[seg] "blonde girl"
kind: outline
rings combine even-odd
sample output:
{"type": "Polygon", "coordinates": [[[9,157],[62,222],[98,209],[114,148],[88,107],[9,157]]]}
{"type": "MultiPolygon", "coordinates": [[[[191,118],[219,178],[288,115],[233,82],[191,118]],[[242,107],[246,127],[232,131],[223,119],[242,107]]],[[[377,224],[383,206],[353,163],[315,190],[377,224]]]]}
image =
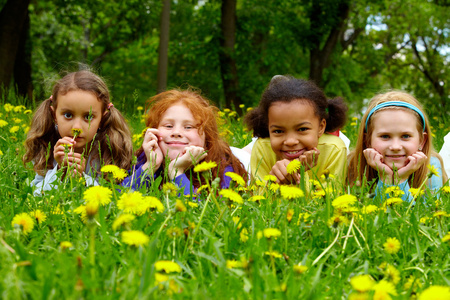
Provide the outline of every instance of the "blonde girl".
{"type": "Polygon", "coordinates": [[[417,188],[426,180],[430,169],[426,166],[431,165],[437,174],[428,179],[427,184],[433,190],[439,189],[447,179],[440,156],[432,148],[432,137],[428,119],[421,105],[413,96],[401,91],[391,91],[374,97],[370,102],[367,110],[362,119],[355,150],[349,156],[349,184],[361,183],[364,179],[368,182],[377,181],[377,186],[375,190],[378,194],[382,186],[398,185],[404,192],[403,199],[408,200],[412,199],[409,191],[410,187],[417,188]]]}
{"type": "Polygon", "coordinates": [[[49,190],[56,187],[57,171],[71,172],[70,176],[84,176],[88,185],[96,184],[95,178],[99,175],[101,165],[114,164],[123,169],[129,170],[133,153],[131,135],[127,123],[121,114],[112,104],[107,86],[99,76],[86,70],[67,74],[53,86],[52,95],[40,104],[34,114],[25,144],[26,151],[23,160],[24,164],[32,161],[36,176],[31,185],[37,187],[34,194],[38,194],[45,190],[49,190]]]}

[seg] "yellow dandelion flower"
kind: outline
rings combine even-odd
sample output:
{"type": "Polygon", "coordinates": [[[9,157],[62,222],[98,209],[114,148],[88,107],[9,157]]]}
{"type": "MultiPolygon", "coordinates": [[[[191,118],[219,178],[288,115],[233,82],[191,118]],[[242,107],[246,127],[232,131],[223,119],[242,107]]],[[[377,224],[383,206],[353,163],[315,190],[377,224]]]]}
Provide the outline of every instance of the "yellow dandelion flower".
{"type": "Polygon", "coordinates": [[[162,261],[157,261],[155,264],[155,269],[158,271],[163,271],[166,273],[175,273],[173,272],[179,273],[183,270],[181,268],[176,262],[164,260],[160,260],[162,261]]]}
{"type": "Polygon", "coordinates": [[[265,228],[263,231],[264,236],[268,239],[275,238],[279,237],[281,235],[281,231],[279,229],[273,228],[265,228]]]}
{"type": "Polygon", "coordinates": [[[450,299],[450,287],[448,286],[441,286],[435,285],[437,286],[431,286],[426,289],[421,293],[420,294],[418,299],[421,300],[432,300],[446,299],[446,300],[450,299]]]}
{"type": "Polygon", "coordinates": [[[114,165],[106,165],[101,168],[101,172],[104,173],[111,173],[114,179],[121,181],[122,180],[128,175],[126,170],[120,168],[114,165]]]}
{"type": "Polygon", "coordinates": [[[390,265],[388,264],[384,272],[384,280],[391,282],[395,285],[400,281],[400,272],[392,265],[390,265]]]}
{"type": "Polygon", "coordinates": [[[348,195],[344,195],[340,196],[332,201],[332,206],[336,208],[338,208],[346,206],[353,204],[357,201],[357,199],[354,195],[346,194],[348,195]]]}
{"type": "Polygon", "coordinates": [[[390,198],[385,201],[384,206],[395,206],[403,204],[403,200],[401,198],[393,197],[394,198],[390,198]]]}
{"type": "Polygon", "coordinates": [[[304,192],[299,188],[295,186],[280,185],[280,192],[282,197],[289,200],[304,197],[304,192]]]}
{"type": "Polygon", "coordinates": [[[420,223],[425,224],[432,218],[429,217],[423,217],[419,219],[420,223]]]}
{"type": "Polygon", "coordinates": [[[336,228],[341,225],[345,225],[349,224],[349,219],[344,216],[339,215],[335,215],[328,220],[327,224],[331,227],[336,228]]]}
{"type": "Polygon", "coordinates": [[[240,238],[241,242],[245,243],[247,242],[249,238],[248,231],[246,228],[243,228],[240,233],[240,238]]]}
{"type": "Polygon", "coordinates": [[[155,276],[155,281],[159,283],[161,283],[169,280],[169,276],[168,276],[165,274],[157,273],[156,271],[155,276]]]}
{"type": "Polygon", "coordinates": [[[187,202],[190,207],[193,208],[197,208],[198,207],[198,203],[193,202],[189,201],[187,202]]]}
{"type": "Polygon", "coordinates": [[[450,186],[444,186],[441,188],[441,192],[448,194],[450,194],[450,186]]]}
{"type": "Polygon", "coordinates": [[[450,232],[449,232],[442,238],[442,242],[449,242],[450,240],[450,232]]]}
{"type": "Polygon", "coordinates": [[[400,241],[396,238],[395,237],[391,238],[388,238],[386,242],[383,245],[385,252],[390,253],[388,254],[393,254],[397,253],[400,249],[401,243],[400,245],[400,241]]]}
{"type": "Polygon", "coordinates": [[[243,265],[241,263],[240,261],[232,260],[227,260],[226,262],[226,266],[228,269],[239,268],[243,265]]]}
{"type": "Polygon", "coordinates": [[[392,197],[400,197],[405,194],[404,193],[403,190],[401,190],[399,186],[390,186],[385,189],[385,194],[390,195],[392,197]]]}
{"type": "Polygon", "coordinates": [[[161,201],[155,197],[151,196],[148,196],[144,198],[144,202],[147,202],[150,209],[155,209],[160,213],[164,211],[165,209],[161,201]]]}
{"type": "Polygon", "coordinates": [[[225,175],[229,177],[239,185],[241,186],[245,186],[245,182],[243,178],[240,175],[233,172],[226,172],[225,175]]]}
{"type": "Polygon", "coordinates": [[[276,183],[271,183],[269,187],[269,190],[273,192],[277,192],[280,188],[280,185],[276,183]]]}
{"type": "Polygon", "coordinates": [[[420,190],[417,188],[411,188],[410,187],[409,192],[412,196],[417,198],[418,197],[424,195],[425,190],[420,190]]]}
{"type": "Polygon", "coordinates": [[[83,196],[86,201],[86,203],[94,203],[98,205],[106,205],[110,203],[111,202],[112,192],[111,190],[105,187],[101,186],[92,186],[87,189],[83,194],[83,196]]]}
{"type": "Polygon", "coordinates": [[[38,224],[40,224],[46,221],[47,217],[45,213],[38,209],[39,210],[32,211],[30,214],[30,216],[34,218],[38,224]]]}
{"type": "Polygon", "coordinates": [[[164,183],[162,189],[164,194],[166,194],[170,196],[176,196],[178,192],[178,188],[175,184],[171,182],[164,183]]]}
{"type": "Polygon", "coordinates": [[[325,197],[326,194],[324,190],[322,189],[320,189],[312,193],[313,200],[314,199],[320,199],[324,197],[325,197]]]}
{"type": "Polygon", "coordinates": [[[443,217],[447,217],[450,215],[444,211],[438,211],[434,213],[433,216],[434,217],[439,218],[443,217]]]}
{"type": "Polygon", "coordinates": [[[240,218],[236,216],[232,217],[232,219],[235,225],[237,225],[237,229],[239,230],[242,226],[242,223],[240,222],[240,218]]]}
{"type": "Polygon", "coordinates": [[[17,132],[20,128],[19,126],[14,126],[10,128],[9,132],[13,134],[17,132]]]}
{"type": "Polygon", "coordinates": [[[83,130],[80,128],[72,128],[71,131],[73,138],[74,139],[75,139],[83,133],[83,130]]]}
{"type": "Polygon", "coordinates": [[[261,195],[254,195],[256,196],[252,196],[248,201],[253,202],[258,202],[265,199],[265,197],[261,195]]]}
{"type": "Polygon", "coordinates": [[[359,292],[367,292],[371,290],[375,284],[376,283],[370,275],[358,275],[356,276],[355,276],[350,279],[350,283],[353,289],[359,292]]]}
{"type": "Polygon", "coordinates": [[[9,123],[4,120],[0,120],[0,128],[2,128],[8,125],[8,124],[9,123]]]}
{"type": "Polygon", "coordinates": [[[112,229],[115,231],[120,227],[124,225],[129,223],[135,219],[135,216],[130,214],[122,214],[115,219],[112,225],[112,229]]]}
{"type": "Polygon", "coordinates": [[[216,167],[217,167],[217,163],[213,161],[203,161],[203,162],[199,164],[194,167],[194,172],[204,172],[216,167]]]}
{"type": "Polygon", "coordinates": [[[258,187],[265,187],[265,185],[266,185],[264,181],[258,180],[256,180],[254,184],[258,187]]]}
{"type": "Polygon", "coordinates": [[[288,221],[289,222],[291,222],[294,214],[294,209],[288,209],[287,213],[286,218],[288,221]]]}
{"type": "Polygon", "coordinates": [[[122,232],[122,240],[124,243],[129,245],[138,247],[139,246],[144,246],[149,243],[149,238],[146,234],[141,231],[131,230],[133,231],[126,231],[122,232]]]}
{"type": "Polygon", "coordinates": [[[366,205],[368,206],[364,206],[361,210],[361,213],[364,214],[370,214],[374,212],[376,212],[380,209],[375,205],[366,205]]]}
{"type": "Polygon", "coordinates": [[[181,229],[177,227],[171,227],[166,230],[166,235],[171,238],[175,238],[174,239],[181,236],[183,233],[182,229],[181,229]]]}
{"type": "Polygon", "coordinates": [[[408,290],[413,289],[411,290],[416,291],[416,289],[421,287],[422,285],[419,279],[415,278],[415,276],[411,275],[407,280],[407,281],[404,285],[404,290],[408,290]]]}
{"type": "Polygon", "coordinates": [[[264,177],[264,181],[271,182],[275,182],[277,181],[277,177],[273,175],[272,175],[268,174],[270,175],[265,175],[264,177]]]}
{"type": "Polygon", "coordinates": [[[373,286],[372,290],[376,291],[375,292],[374,299],[388,299],[386,298],[376,298],[377,293],[379,297],[383,295],[391,295],[396,296],[397,294],[394,284],[385,280],[382,280],[373,286]]]}
{"type": "Polygon", "coordinates": [[[438,170],[436,167],[436,166],[430,164],[427,166],[429,171],[428,176],[430,179],[433,175],[439,177],[440,177],[438,170]]]}
{"type": "Polygon", "coordinates": [[[296,173],[300,170],[301,166],[300,160],[294,159],[287,165],[286,170],[288,174],[292,174],[296,173]]]}
{"type": "Polygon", "coordinates": [[[299,214],[299,218],[297,224],[298,225],[299,225],[303,222],[305,222],[306,223],[311,215],[308,213],[301,213],[299,214]]]}
{"type": "Polygon", "coordinates": [[[300,263],[298,264],[293,266],[293,268],[294,272],[298,274],[302,274],[306,272],[308,269],[308,267],[300,263]]]}
{"type": "Polygon", "coordinates": [[[266,251],[265,254],[266,255],[277,258],[282,258],[282,256],[279,252],[275,251],[266,251]]]}
{"type": "Polygon", "coordinates": [[[258,240],[262,238],[263,236],[263,232],[262,231],[258,231],[257,234],[257,238],[258,240]]]}
{"type": "Polygon", "coordinates": [[[175,206],[175,210],[179,212],[183,212],[187,211],[187,209],[183,202],[184,201],[182,201],[178,199],[177,198],[175,206]]]}
{"type": "Polygon", "coordinates": [[[142,206],[146,204],[145,203],[142,195],[140,192],[134,191],[136,192],[122,194],[118,201],[117,202],[117,206],[119,209],[124,211],[124,213],[130,213],[135,214],[142,213],[142,206]]]}
{"type": "Polygon", "coordinates": [[[22,213],[15,215],[11,223],[13,227],[18,226],[22,231],[25,235],[26,235],[32,231],[34,227],[34,221],[32,217],[29,214],[25,213],[22,213]]]}
{"type": "Polygon", "coordinates": [[[73,247],[73,244],[69,241],[62,241],[60,244],[61,251],[62,250],[68,249],[73,247]]]}
{"type": "Polygon", "coordinates": [[[358,293],[351,293],[348,298],[348,300],[367,300],[371,299],[369,297],[369,293],[362,293],[356,292],[358,293]]]}
{"type": "Polygon", "coordinates": [[[225,198],[229,199],[229,200],[238,204],[243,204],[243,202],[244,202],[242,198],[238,193],[233,190],[227,189],[222,189],[219,193],[219,195],[223,196],[225,198]]]}
{"type": "Polygon", "coordinates": [[[33,111],[28,109],[24,111],[24,114],[31,114],[32,112],[33,111]]]}
{"type": "Polygon", "coordinates": [[[143,107],[142,106],[138,106],[136,109],[139,111],[142,111],[143,109],[143,107]]]}
{"type": "Polygon", "coordinates": [[[4,155],[1,149],[0,151],[0,156],[3,156],[4,155]]]}

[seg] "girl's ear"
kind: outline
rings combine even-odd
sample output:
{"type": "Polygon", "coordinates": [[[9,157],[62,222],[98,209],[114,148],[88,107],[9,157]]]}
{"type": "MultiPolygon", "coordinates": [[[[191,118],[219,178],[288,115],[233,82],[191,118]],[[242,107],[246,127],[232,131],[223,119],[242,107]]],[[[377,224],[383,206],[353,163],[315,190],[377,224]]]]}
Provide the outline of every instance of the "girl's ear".
{"type": "Polygon", "coordinates": [[[422,151],[428,139],[427,133],[425,131],[422,136],[422,140],[419,146],[419,150],[422,151]]]}
{"type": "Polygon", "coordinates": [[[324,119],[323,118],[320,122],[319,126],[318,137],[320,137],[325,132],[326,126],[326,120],[324,119]]]}

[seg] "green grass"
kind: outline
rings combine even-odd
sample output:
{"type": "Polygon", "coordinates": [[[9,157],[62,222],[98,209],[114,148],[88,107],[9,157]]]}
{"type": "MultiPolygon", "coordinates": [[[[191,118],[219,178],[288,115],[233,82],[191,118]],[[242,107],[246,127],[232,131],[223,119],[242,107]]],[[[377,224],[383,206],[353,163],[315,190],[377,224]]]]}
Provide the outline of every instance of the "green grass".
{"type": "MultiPolygon", "coordinates": [[[[256,192],[254,183],[246,188],[232,187],[243,199],[243,204],[231,203],[224,198],[215,197],[219,191],[212,190],[210,201],[204,201],[208,196],[204,193],[196,208],[188,204],[193,199],[174,196],[154,188],[142,193],[158,198],[164,206],[164,212],[149,210],[115,232],[111,225],[123,211],[119,209],[117,203],[126,191],[112,193],[111,203],[101,207],[92,219],[83,220],[74,210],[84,203],[85,186],[75,181],[52,191],[48,192],[42,197],[34,197],[28,183],[34,178],[34,172],[24,167],[21,160],[25,130],[32,116],[21,111],[6,111],[3,104],[0,108],[0,119],[9,123],[0,129],[0,187],[2,198],[0,204],[0,291],[3,299],[45,299],[114,298],[123,299],[164,297],[206,299],[254,299],[269,298],[330,299],[345,298],[358,293],[350,283],[350,279],[360,274],[369,274],[375,284],[385,280],[393,284],[397,296],[391,295],[395,299],[407,299],[431,286],[450,286],[450,243],[441,241],[449,231],[450,195],[444,192],[439,202],[429,194],[407,213],[408,203],[384,208],[385,199],[373,199],[366,187],[351,189],[340,187],[331,178],[326,184],[330,188],[322,198],[311,195],[288,200],[269,182],[263,190],[264,199],[257,202],[250,201],[256,192]],[[15,215],[34,211],[40,209],[48,217],[43,223],[35,224],[30,234],[24,234],[21,228],[10,224],[15,215]],[[350,206],[356,208],[356,212],[340,212],[347,222],[335,223],[338,209],[332,206],[332,200],[348,192],[360,200],[350,206]],[[128,230],[139,230],[149,237],[149,242],[142,246],[137,247],[124,244],[121,233],[128,230]],[[158,283],[155,278],[165,275],[155,269],[155,263],[162,260],[174,261],[181,267],[181,271],[168,274],[166,280],[158,283]],[[395,237],[400,243],[399,252],[392,254],[387,253],[383,245],[389,237],[395,237]],[[263,232],[266,228],[277,228],[281,234],[276,238],[265,238],[263,232]],[[377,205],[378,211],[364,215],[360,210],[369,204],[377,205]],[[74,246],[63,250],[59,244],[69,240],[74,246]],[[410,288],[404,286],[413,275],[417,283],[410,288]],[[295,266],[300,264],[308,268],[301,274],[295,266]],[[175,200],[181,200],[187,210],[180,209],[175,200]],[[239,266],[230,269],[226,266],[235,260],[239,266]],[[280,257],[266,255],[271,251],[276,251],[280,257]],[[18,131],[11,134],[12,126],[19,126],[18,131]]],[[[223,112],[222,133],[232,145],[242,147],[252,138],[244,129],[241,122],[230,112],[223,112]]],[[[145,126],[141,121],[140,113],[135,115],[127,114],[134,133],[138,134],[145,126]]],[[[355,140],[357,128],[349,124],[345,129],[350,139],[355,140]]],[[[111,187],[109,183],[102,181],[102,186],[111,187]]],[[[444,135],[436,132],[437,139],[444,135]]],[[[371,290],[368,295],[373,296],[375,291],[371,290]]]]}

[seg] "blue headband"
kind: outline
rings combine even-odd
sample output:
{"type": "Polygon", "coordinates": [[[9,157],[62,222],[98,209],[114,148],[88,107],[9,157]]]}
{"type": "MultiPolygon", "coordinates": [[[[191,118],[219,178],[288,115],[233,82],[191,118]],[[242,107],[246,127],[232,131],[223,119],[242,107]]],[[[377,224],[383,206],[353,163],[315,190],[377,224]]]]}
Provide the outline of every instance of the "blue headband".
{"type": "Polygon", "coordinates": [[[367,132],[368,122],[371,116],[378,110],[382,108],[391,106],[404,107],[408,108],[418,113],[422,120],[423,126],[423,131],[425,131],[425,118],[422,112],[415,106],[409,103],[400,101],[387,101],[389,102],[384,102],[375,106],[369,113],[366,119],[365,126],[365,132],[367,132]]]}

